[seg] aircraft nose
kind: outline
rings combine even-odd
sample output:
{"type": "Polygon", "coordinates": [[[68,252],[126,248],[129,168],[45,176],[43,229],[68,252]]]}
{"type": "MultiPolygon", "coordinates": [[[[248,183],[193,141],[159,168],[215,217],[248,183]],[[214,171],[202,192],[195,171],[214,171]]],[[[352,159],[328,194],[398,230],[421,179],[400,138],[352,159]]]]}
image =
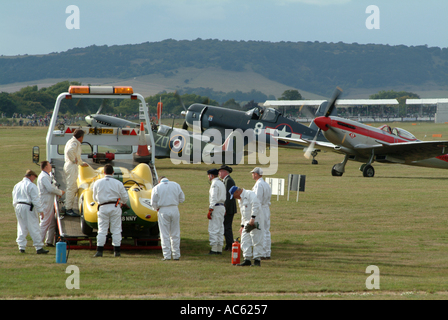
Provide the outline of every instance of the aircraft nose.
{"type": "Polygon", "coordinates": [[[185,115],[185,122],[186,122],[188,126],[192,127],[193,125],[193,120],[192,113],[191,111],[187,111],[185,115]]]}
{"type": "Polygon", "coordinates": [[[317,117],[314,121],[315,123],[321,130],[326,131],[329,129],[329,125],[331,121],[332,120],[328,117],[320,116],[322,117],[317,117]]]}
{"type": "Polygon", "coordinates": [[[89,124],[91,125],[92,123],[92,117],[89,115],[85,117],[85,121],[89,124]]]}

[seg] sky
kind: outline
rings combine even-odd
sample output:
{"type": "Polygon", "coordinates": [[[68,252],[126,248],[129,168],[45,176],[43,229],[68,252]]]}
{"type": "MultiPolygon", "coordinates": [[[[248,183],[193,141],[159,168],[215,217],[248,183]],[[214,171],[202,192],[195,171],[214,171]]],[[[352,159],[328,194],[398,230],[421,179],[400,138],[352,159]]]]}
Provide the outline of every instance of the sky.
{"type": "Polygon", "coordinates": [[[302,41],[337,42],[367,44],[366,43],[414,46],[425,45],[444,48],[448,47],[448,18],[448,1],[443,0],[176,0],[25,0],[3,1],[0,5],[0,56],[46,54],[53,52],[62,52],[77,47],[81,48],[93,45],[119,45],[161,41],[167,39],[184,40],[207,39],[280,42],[285,41],[298,42],[302,41]]]}

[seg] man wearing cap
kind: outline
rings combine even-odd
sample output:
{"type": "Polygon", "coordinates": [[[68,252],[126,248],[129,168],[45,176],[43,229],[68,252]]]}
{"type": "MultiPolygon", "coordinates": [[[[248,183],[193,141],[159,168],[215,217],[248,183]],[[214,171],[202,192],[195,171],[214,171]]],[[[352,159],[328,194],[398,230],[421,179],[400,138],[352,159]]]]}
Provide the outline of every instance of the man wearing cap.
{"type": "Polygon", "coordinates": [[[263,254],[263,246],[262,242],[263,238],[263,233],[260,229],[263,224],[263,216],[261,212],[261,204],[256,195],[253,191],[247,190],[233,186],[229,191],[231,198],[235,198],[238,199],[241,215],[241,226],[240,230],[241,238],[241,248],[243,252],[244,262],[236,266],[251,266],[251,259],[254,258],[254,266],[260,266],[260,260],[263,254]],[[250,228],[251,225],[254,229],[250,228]]]}
{"type": "Polygon", "coordinates": [[[165,261],[173,259],[174,260],[179,260],[180,256],[180,214],[178,208],[179,204],[185,201],[185,196],[179,184],[173,181],[169,181],[166,177],[162,176],[159,180],[159,184],[152,189],[151,200],[152,207],[156,210],[158,210],[158,221],[160,233],[162,250],[164,258],[162,259],[165,261]]]}
{"type": "Polygon", "coordinates": [[[271,246],[270,223],[270,203],[272,193],[269,184],[265,182],[262,177],[263,173],[262,169],[260,167],[256,167],[251,171],[252,177],[256,182],[252,189],[252,190],[257,196],[260,201],[261,205],[261,211],[263,215],[263,221],[264,223],[261,227],[263,234],[263,249],[264,253],[263,254],[262,259],[270,259],[271,253],[271,246]]]}
{"type": "Polygon", "coordinates": [[[44,218],[42,219],[40,224],[42,241],[45,241],[46,245],[52,247],[54,246],[54,240],[56,224],[54,210],[54,199],[55,195],[61,197],[65,192],[59,189],[53,182],[53,178],[50,174],[52,169],[52,164],[48,161],[41,161],[41,172],[38,177],[37,181],[37,185],[40,199],[44,210],[44,218]]]}
{"type": "Polygon", "coordinates": [[[211,255],[218,254],[222,254],[223,241],[224,237],[224,224],[225,208],[224,203],[226,199],[226,190],[223,182],[218,178],[219,170],[217,169],[211,169],[207,171],[209,180],[211,184],[209,192],[209,210],[207,216],[209,220],[208,233],[209,231],[209,238],[211,249],[209,253],[211,255]]]}
{"type": "Polygon", "coordinates": [[[25,253],[27,241],[26,237],[29,233],[33,241],[33,245],[35,248],[37,254],[45,254],[49,252],[43,248],[43,243],[40,231],[38,213],[43,220],[44,216],[43,209],[38,193],[38,189],[34,182],[38,175],[33,170],[27,170],[24,178],[14,186],[12,194],[13,204],[18,222],[17,229],[17,237],[16,241],[19,247],[20,253],[25,253]]]}
{"type": "Polygon", "coordinates": [[[226,190],[225,212],[224,223],[224,236],[226,244],[225,249],[227,251],[231,251],[233,241],[234,241],[232,228],[233,220],[234,216],[237,212],[236,200],[234,198],[230,198],[229,190],[236,184],[230,175],[233,171],[232,168],[226,165],[222,165],[219,170],[219,178],[221,178],[225,186],[226,190]]]}
{"type": "Polygon", "coordinates": [[[69,140],[67,142],[65,146],[64,153],[65,162],[64,167],[64,171],[66,179],[66,188],[65,203],[66,215],[76,217],[80,216],[73,211],[73,207],[75,203],[76,193],[78,189],[76,181],[78,177],[78,165],[84,166],[88,166],[88,164],[84,163],[81,158],[81,145],[83,141],[84,131],[80,129],[76,129],[73,134],[73,137],[69,140]]]}

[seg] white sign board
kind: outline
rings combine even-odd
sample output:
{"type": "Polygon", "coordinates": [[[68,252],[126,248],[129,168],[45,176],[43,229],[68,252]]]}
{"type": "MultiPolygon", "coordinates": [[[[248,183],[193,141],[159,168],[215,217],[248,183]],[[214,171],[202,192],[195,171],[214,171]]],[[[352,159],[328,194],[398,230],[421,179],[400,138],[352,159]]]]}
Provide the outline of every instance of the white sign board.
{"type": "Polygon", "coordinates": [[[265,181],[270,185],[272,193],[272,195],[277,195],[277,200],[278,200],[280,195],[284,196],[285,179],[271,178],[266,178],[265,181]]]}

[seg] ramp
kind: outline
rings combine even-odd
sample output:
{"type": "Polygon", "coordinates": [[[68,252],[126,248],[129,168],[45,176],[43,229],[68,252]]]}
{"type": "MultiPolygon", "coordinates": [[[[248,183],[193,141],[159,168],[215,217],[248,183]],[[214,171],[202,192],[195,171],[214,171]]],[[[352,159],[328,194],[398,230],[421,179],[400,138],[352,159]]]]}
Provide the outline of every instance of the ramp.
{"type": "MultiPolygon", "coordinates": [[[[57,200],[56,195],[54,199],[55,213],[58,230],[58,238],[68,243],[69,250],[76,250],[83,249],[96,250],[96,228],[92,236],[88,236],[82,233],[81,228],[81,217],[62,216],[60,213],[60,208],[62,208],[62,202],[57,200]]],[[[161,245],[159,245],[160,238],[145,239],[122,239],[121,250],[161,250],[161,245]]],[[[106,243],[103,249],[110,250],[114,249],[111,243],[111,235],[108,234],[106,243]]]]}

